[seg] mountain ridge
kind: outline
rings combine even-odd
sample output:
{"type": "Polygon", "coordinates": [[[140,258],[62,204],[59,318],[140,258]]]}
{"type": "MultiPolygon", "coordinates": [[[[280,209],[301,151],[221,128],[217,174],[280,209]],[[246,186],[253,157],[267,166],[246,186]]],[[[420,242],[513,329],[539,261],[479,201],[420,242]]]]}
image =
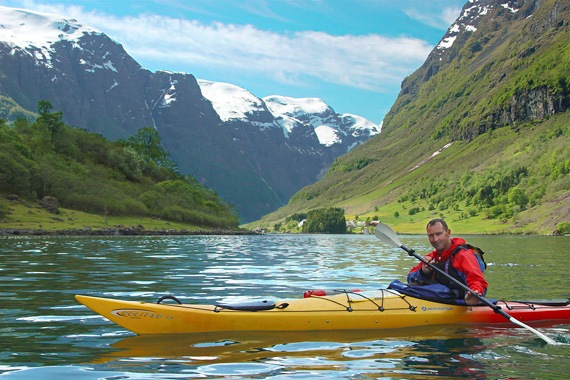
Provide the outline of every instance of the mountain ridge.
{"type": "MultiPolygon", "coordinates": [[[[152,72],[141,67],[118,43],[99,31],[62,16],[0,6],[0,20],[4,27],[0,32],[0,71],[4,74],[0,81],[0,95],[12,100],[25,110],[33,112],[39,100],[49,100],[54,107],[62,112],[66,123],[101,134],[111,139],[124,139],[135,134],[142,127],[151,126],[159,132],[165,148],[169,151],[182,174],[190,174],[215,191],[239,211],[243,221],[253,220],[285,204],[296,191],[320,178],[334,160],[379,131],[374,123],[364,122],[357,117],[339,115],[329,107],[330,123],[316,126],[317,132],[310,122],[297,118],[284,126],[290,130],[283,134],[283,115],[273,115],[262,100],[251,94],[251,100],[264,105],[259,110],[238,109],[244,105],[234,99],[232,112],[242,112],[242,118],[226,118],[227,108],[214,107],[220,99],[209,99],[203,95],[199,82],[192,74],[163,71],[152,72]],[[323,145],[318,136],[327,141],[323,145]]],[[[242,94],[247,91],[234,86],[233,91],[242,94]]],[[[320,117],[306,115],[309,120],[320,117]]]]}

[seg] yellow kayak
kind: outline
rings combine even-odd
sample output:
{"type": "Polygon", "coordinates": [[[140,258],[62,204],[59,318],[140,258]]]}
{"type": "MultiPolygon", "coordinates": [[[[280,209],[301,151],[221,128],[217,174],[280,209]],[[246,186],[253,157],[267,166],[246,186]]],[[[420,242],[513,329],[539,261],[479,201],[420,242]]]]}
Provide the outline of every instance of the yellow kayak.
{"type": "MultiPolygon", "coordinates": [[[[312,296],[307,298],[276,301],[263,300],[241,304],[223,304],[211,305],[159,303],[128,301],[80,295],[74,296],[78,301],[95,312],[123,327],[138,334],[170,334],[239,331],[314,331],[380,329],[394,329],[418,326],[472,323],[508,323],[491,308],[486,306],[463,306],[434,302],[403,295],[393,290],[382,289],[362,292],[342,292],[328,296],[312,296]]],[[[512,302],[498,301],[498,305],[514,317],[526,322],[555,321],[562,323],[570,323],[570,307],[567,300],[562,301],[526,301],[512,302]]]]}

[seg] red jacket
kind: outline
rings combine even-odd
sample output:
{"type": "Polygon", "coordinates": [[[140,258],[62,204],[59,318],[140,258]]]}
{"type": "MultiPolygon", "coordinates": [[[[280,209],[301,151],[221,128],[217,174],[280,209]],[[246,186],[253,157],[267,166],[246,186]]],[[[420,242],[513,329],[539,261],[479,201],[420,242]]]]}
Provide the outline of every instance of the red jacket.
{"type": "MultiPolygon", "coordinates": [[[[483,275],[483,270],[476,254],[470,249],[465,250],[461,248],[452,258],[451,263],[461,278],[463,283],[473,290],[479,292],[484,295],[487,290],[488,284],[483,275]]],[[[426,256],[433,257],[438,263],[447,260],[451,255],[454,249],[460,245],[466,244],[465,240],[461,238],[451,238],[452,244],[450,248],[440,255],[436,249],[426,256]]],[[[412,268],[408,275],[408,283],[413,282],[413,279],[420,280],[426,280],[429,276],[424,275],[421,269],[424,264],[420,263],[412,268]]]]}

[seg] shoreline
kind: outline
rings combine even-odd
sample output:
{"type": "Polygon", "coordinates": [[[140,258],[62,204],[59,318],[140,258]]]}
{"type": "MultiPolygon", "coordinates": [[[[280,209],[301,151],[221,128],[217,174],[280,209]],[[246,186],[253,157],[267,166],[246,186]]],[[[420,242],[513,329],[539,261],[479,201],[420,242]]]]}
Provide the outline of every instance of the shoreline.
{"type": "MultiPolygon", "coordinates": [[[[10,228],[0,228],[0,237],[9,236],[188,236],[207,235],[246,236],[273,234],[255,230],[230,230],[224,229],[202,230],[172,229],[148,229],[136,227],[117,227],[115,228],[94,229],[90,228],[67,229],[47,230],[42,229],[10,228]]],[[[570,236],[567,234],[536,234],[514,233],[483,233],[481,234],[472,233],[463,235],[468,236],[485,236],[500,235],[523,236],[570,236]]],[[[407,233],[407,235],[422,235],[424,234],[407,233]]]]}
{"type": "Polygon", "coordinates": [[[58,230],[26,229],[4,228],[0,228],[0,236],[180,236],[203,235],[259,235],[258,232],[246,230],[227,230],[223,229],[205,230],[170,229],[162,230],[146,229],[138,227],[119,227],[115,228],[95,229],[86,228],[58,230]]]}

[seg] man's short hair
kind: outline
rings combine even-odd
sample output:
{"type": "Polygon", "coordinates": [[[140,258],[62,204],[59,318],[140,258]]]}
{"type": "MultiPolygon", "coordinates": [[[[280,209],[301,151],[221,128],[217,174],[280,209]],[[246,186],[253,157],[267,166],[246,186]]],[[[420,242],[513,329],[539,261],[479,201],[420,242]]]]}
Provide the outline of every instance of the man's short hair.
{"type": "Polygon", "coordinates": [[[427,223],[426,228],[432,226],[433,226],[438,223],[441,223],[445,230],[449,230],[449,228],[447,224],[443,219],[437,218],[438,219],[433,219],[427,223]]]}

